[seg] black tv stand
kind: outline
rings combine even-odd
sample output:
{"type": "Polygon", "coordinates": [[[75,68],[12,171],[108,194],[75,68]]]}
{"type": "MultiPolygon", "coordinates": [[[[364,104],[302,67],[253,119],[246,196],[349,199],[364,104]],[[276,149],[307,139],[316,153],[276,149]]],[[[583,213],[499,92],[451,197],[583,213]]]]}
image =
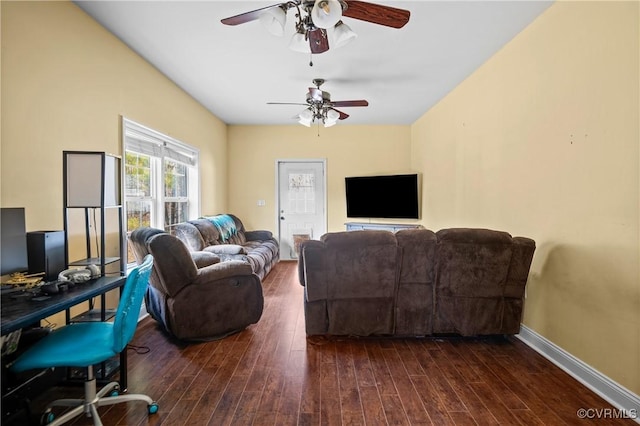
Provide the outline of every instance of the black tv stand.
{"type": "Polygon", "coordinates": [[[345,223],[347,231],[368,230],[384,230],[392,232],[396,232],[405,229],[419,229],[423,226],[419,224],[409,224],[387,223],[354,222],[345,223]]]}

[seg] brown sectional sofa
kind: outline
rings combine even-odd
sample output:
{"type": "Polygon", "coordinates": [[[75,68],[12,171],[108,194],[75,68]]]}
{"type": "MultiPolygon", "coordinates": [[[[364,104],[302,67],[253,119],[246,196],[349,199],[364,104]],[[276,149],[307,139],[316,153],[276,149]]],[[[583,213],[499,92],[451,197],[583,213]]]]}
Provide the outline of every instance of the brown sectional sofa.
{"type": "Polygon", "coordinates": [[[241,260],[249,263],[255,273],[262,281],[279,260],[279,244],[270,231],[262,230],[247,231],[239,218],[231,214],[226,215],[218,215],[185,222],[178,224],[174,227],[175,235],[193,252],[205,251],[217,255],[222,261],[229,260],[241,260]],[[220,227],[215,224],[217,220],[225,217],[232,219],[232,230],[226,236],[222,235],[225,231],[224,226],[220,227]]]}
{"type": "Polygon", "coordinates": [[[307,335],[350,335],[365,336],[374,335],[419,336],[438,334],[483,335],[518,333],[522,316],[525,287],[536,243],[529,238],[513,237],[505,232],[482,229],[453,228],[435,232],[425,229],[410,229],[395,232],[369,230],[323,234],[319,241],[307,241],[302,245],[299,263],[299,281],[305,288],[305,318],[307,335]]]}

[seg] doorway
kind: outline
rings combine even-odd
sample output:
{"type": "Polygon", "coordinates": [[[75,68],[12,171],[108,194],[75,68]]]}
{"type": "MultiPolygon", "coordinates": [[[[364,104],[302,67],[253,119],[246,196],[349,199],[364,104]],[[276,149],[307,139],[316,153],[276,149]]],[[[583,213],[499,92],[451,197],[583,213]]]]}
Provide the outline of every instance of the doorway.
{"type": "Polygon", "coordinates": [[[278,229],[280,245],[280,260],[297,260],[300,244],[307,239],[317,239],[326,232],[327,227],[326,198],[326,160],[277,160],[277,164],[278,212],[278,229]]]}

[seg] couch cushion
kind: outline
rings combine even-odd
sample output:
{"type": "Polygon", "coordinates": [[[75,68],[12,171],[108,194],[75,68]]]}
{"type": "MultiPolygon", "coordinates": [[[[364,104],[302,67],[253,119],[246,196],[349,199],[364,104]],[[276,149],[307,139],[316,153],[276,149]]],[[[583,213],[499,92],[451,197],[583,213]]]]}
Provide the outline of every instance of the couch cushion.
{"type": "Polygon", "coordinates": [[[400,283],[419,283],[432,284],[434,279],[433,275],[434,263],[435,263],[436,235],[433,231],[426,229],[407,229],[396,232],[396,238],[402,254],[402,260],[400,272],[400,283]]]}
{"type": "MultiPolygon", "coordinates": [[[[199,232],[203,241],[203,246],[200,250],[208,246],[219,243],[219,234],[216,228],[209,220],[205,219],[190,220],[188,223],[194,226],[199,232]]],[[[179,223],[176,227],[177,228],[181,226],[179,223]]]]}
{"type": "Polygon", "coordinates": [[[437,232],[438,244],[436,271],[438,278],[438,293],[443,296],[485,298],[503,297],[512,255],[512,239],[509,233],[482,229],[466,229],[459,228],[441,230],[437,232]]]}
{"type": "Polygon", "coordinates": [[[192,224],[187,222],[175,224],[175,226],[172,233],[177,237],[187,246],[190,251],[202,251],[206,245],[199,230],[192,224]]]}
{"type": "Polygon", "coordinates": [[[154,258],[163,260],[154,262],[153,268],[157,270],[158,274],[159,282],[155,283],[151,282],[152,285],[157,285],[166,294],[171,297],[179,293],[181,289],[195,279],[198,273],[198,270],[190,252],[185,244],[179,239],[173,235],[165,233],[161,233],[150,237],[147,241],[147,245],[149,252],[154,258]]]}
{"type": "Polygon", "coordinates": [[[326,234],[320,238],[325,244],[327,263],[327,299],[389,298],[389,305],[391,310],[396,292],[398,252],[395,235],[389,232],[367,230],[361,231],[326,234]]]}
{"type": "Polygon", "coordinates": [[[215,254],[247,254],[247,251],[245,247],[240,245],[234,244],[221,244],[217,245],[207,246],[204,250],[215,254]]]}

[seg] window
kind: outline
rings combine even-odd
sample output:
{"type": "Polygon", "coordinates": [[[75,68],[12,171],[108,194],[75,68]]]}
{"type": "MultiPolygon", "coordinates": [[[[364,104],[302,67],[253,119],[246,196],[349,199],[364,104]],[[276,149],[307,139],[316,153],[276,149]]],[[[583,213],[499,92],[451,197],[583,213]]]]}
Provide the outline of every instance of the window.
{"type": "MultiPolygon", "coordinates": [[[[173,225],[197,217],[199,213],[198,162],[198,150],[165,135],[123,118],[123,126],[125,161],[125,203],[127,234],[142,226],[149,226],[171,232],[173,225]]],[[[134,261],[133,255],[129,252],[129,263],[134,261]]]]}

